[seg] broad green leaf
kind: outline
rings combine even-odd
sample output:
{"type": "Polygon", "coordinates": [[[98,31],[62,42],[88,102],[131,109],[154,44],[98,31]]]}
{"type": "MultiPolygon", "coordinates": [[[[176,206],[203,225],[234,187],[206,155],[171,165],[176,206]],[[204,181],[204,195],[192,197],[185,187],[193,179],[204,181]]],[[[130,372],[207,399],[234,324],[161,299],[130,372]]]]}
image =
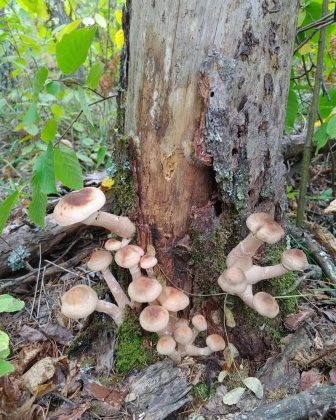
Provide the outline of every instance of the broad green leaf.
{"type": "Polygon", "coordinates": [[[336,115],[335,115],[328,121],[326,129],[326,133],[328,134],[330,138],[335,139],[336,139],[336,115]]]}
{"type": "Polygon", "coordinates": [[[84,89],[78,88],[76,96],[78,101],[84,114],[90,123],[92,126],[93,124],[93,122],[91,112],[88,105],[85,92],[84,89]]]}
{"type": "Polygon", "coordinates": [[[99,62],[96,62],[91,68],[87,77],[85,84],[90,88],[94,89],[97,87],[101,77],[104,73],[104,67],[103,63],[99,62]]]}
{"type": "Polygon", "coordinates": [[[96,30],[95,26],[91,28],[85,28],[77,29],[69,33],[64,35],[62,39],[56,45],[56,55],[57,63],[59,67],[64,74],[68,74],[72,73],[78,69],[84,62],[88,54],[89,49],[94,37],[96,30]]]}
{"type": "Polygon", "coordinates": [[[51,106],[51,111],[55,117],[56,120],[59,120],[64,114],[64,108],[61,106],[57,104],[55,104],[51,106]]]}
{"type": "Polygon", "coordinates": [[[41,227],[45,227],[45,217],[47,205],[47,194],[43,193],[40,186],[39,182],[35,174],[32,178],[30,183],[32,190],[32,199],[28,209],[28,214],[31,220],[36,224],[41,227]]]}
{"type": "Polygon", "coordinates": [[[224,319],[225,323],[228,327],[233,328],[237,325],[236,324],[232,311],[226,306],[228,305],[224,305],[224,319]]]}
{"type": "Polygon", "coordinates": [[[4,352],[7,352],[9,348],[9,337],[4,331],[0,331],[0,353],[1,357],[7,357],[7,356],[9,353],[9,351],[6,355],[6,356],[2,356],[3,351],[4,352]]]}
{"type": "Polygon", "coordinates": [[[57,96],[60,91],[60,84],[57,82],[56,82],[52,81],[54,82],[50,82],[46,85],[46,89],[47,93],[51,94],[52,95],[57,96]]]}
{"type": "Polygon", "coordinates": [[[244,385],[252,391],[256,396],[256,397],[260,399],[263,398],[263,386],[259,379],[255,377],[248,377],[243,380],[244,385]]]}
{"type": "Polygon", "coordinates": [[[58,122],[54,119],[49,119],[46,123],[44,127],[41,132],[41,139],[46,142],[50,142],[50,141],[54,140],[57,130],[58,126],[58,122]]]}
{"type": "Polygon", "coordinates": [[[19,5],[26,11],[31,13],[36,14],[41,18],[46,20],[49,16],[48,14],[46,5],[44,0],[16,0],[19,5]]]}
{"type": "Polygon", "coordinates": [[[327,118],[336,106],[336,89],[330,89],[328,92],[328,96],[326,95],[320,95],[319,102],[319,111],[322,117],[323,118],[327,118]]]}
{"type": "Polygon", "coordinates": [[[56,178],[64,185],[70,188],[75,190],[83,188],[83,179],[82,172],[76,153],[72,149],[62,146],[54,150],[54,154],[55,174],[56,178]]]}
{"type": "Polygon", "coordinates": [[[105,29],[107,27],[107,23],[105,17],[101,15],[96,13],[94,17],[95,18],[95,22],[101,27],[105,29]]]}
{"type": "Polygon", "coordinates": [[[246,389],[242,387],[238,387],[234,389],[225,394],[223,398],[223,403],[227,405],[233,405],[239,402],[246,389]]]}
{"type": "Polygon", "coordinates": [[[98,151],[97,154],[97,158],[96,167],[98,168],[102,163],[105,157],[106,153],[106,148],[105,146],[101,146],[98,151]]]}
{"type": "Polygon", "coordinates": [[[3,376],[4,376],[15,371],[15,369],[13,365],[9,362],[5,360],[1,359],[0,360],[0,377],[3,376]]]}
{"type": "Polygon", "coordinates": [[[29,127],[30,125],[35,123],[38,119],[37,107],[36,103],[32,103],[29,107],[27,111],[22,120],[24,128],[29,127]]]}
{"type": "Polygon", "coordinates": [[[117,31],[114,38],[115,43],[118,49],[122,49],[122,48],[124,44],[124,33],[122,29],[121,29],[117,31]]]}
{"type": "Polygon", "coordinates": [[[296,92],[293,90],[292,85],[289,90],[288,99],[287,98],[286,118],[285,123],[286,129],[290,132],[293,130],[295,121],[298,111],[298,100],[296,92]]]}
{"type": "Polygon", "coordinates": [[[7,294],[2,294],[4,295],[0,295],[0,313],[5,312],[15,312],[20,310],[24,307],[25,303],[21,300],[17,299],[12,296],[7,294]]]}
{"type": "Polygon", "coordinates": [[[0,205],[0,234],[1,234],[8,219],[11,211],[17,201],[19,197],[19,193],[17,189],[5,199],[0,205]]]}
{"type": "Polygon", "coordinates": [[[82,20],[78,19],[74,21],[62,27],[62,28],[56,35],[56,39],[59,40],[66,34],[70,33],[76,29],[79,25],[82,22],[80,21],[82,20]]]}
{"type": "Polygon", "coordinates": [[[47,150],[40,155],[37,159],[34,166],[34,175],[35,181],[39,184],[39,188],[42,193],[48,194],[53,193],[58,193],[55,184],[54,159],[54,151],[53,146],[51,141],[48,144],[47,150]]]}

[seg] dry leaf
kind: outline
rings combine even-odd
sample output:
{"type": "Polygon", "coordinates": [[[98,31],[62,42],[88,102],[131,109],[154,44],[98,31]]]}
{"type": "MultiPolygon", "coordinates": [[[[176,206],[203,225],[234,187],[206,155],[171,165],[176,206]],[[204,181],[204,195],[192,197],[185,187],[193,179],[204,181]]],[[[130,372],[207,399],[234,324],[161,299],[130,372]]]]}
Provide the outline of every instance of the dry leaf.
{"type": "Polygon", "coordinates": [[[25,387],[33,394],[38,390],[39,385],[42,385],[53,377],[55,373],[55,366],[58,359],[54,359],[50,357],[45,358],[40,360],[27,371],[22,377],[22,385],[25,387]]]}
{"type": "Polygon", "coordinates": [[[232,312],[224,303],[224,321],[227,326],[231,328],[234,328],[236,325],[236,323],[232,312]]]}
{"type": "Polygon", "coordinates": [[[73,334],[66,328],[65,328],[58,324],[48,324],[40,327],[40,330],[49,338],[50,338],[63,345],[67,345],[73,338],[73,334]]]}
{"type": "Polygon", "coordinates": [[[336,200],[333,200],[329,205],[324,211],[325,214],[336,213],[336,200]]]}
{"type": "Polygon", "coordinates": [[[239,353],[235,346],[231,343],[229,342],[227,346],[223,352],[224,357],[228,368],[230,368],[235,358],[239,356],[239,353]]]}
{"type": "Polygon", "coordinates": [[[243,380],[244,385],[248,388],[254,393],[256,397],[260,399],[263,398],[263,386],[259,379],[255,377],[248,377],[243,380]]]}
{"type": "Polygon", "coordinates": [[[47,338],[44,334],[37,330],[33,328],[26,325],[24,325],[21,330],[19,334],[21,338],[25,340],[30,342],[45,341],[47,340],[47,338]]]}
{"type": "Polygon", "coordinates": [[[300,391],[304,391],[313,387],[313,386],[321,384],[323,380],[323,375],[315,368],[312,369],[306,372],[302,372],[301,376],[300,385],[300,391]]]}
{"type": "Polygon", "coordinates": [[[218,378],[218,382],[221,383],[222,383],[227,375],[228,375],[229,371],[227,370],[223,370],[219,373],[218,378]]]}
{"type": "Polygon", "coordinates": [[[236,404],[240,400],[246,389],[242,387],[238,387],[228,392],[223,398],[223,403],[227,405],[232,405],[236,404]]]}
{"type": "Polygon", "coordinates": [[[90,402],[86,402],[86,403],[75,405],[64,405],[51,415],[48,416],[48,420],[79,420],[81,419],[83,414],[87,411],[90,406],[90,402]]]}
{"type": "Polygon", "coordinates": [[[332,368],[329,373],[330,380],[335,386],[336,384],[336,368],[332,368]]]}

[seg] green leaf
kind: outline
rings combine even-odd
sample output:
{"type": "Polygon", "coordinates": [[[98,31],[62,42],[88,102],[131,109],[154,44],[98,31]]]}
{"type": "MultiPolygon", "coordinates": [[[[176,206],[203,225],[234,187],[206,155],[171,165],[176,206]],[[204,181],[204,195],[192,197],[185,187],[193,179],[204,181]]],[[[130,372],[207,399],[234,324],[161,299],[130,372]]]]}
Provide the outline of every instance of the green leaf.
{"type": "Polygon", "coordinates": [[[227,405],[233,405],[237,403],[238,403],[245,391],[245,388],[241,387],[238,387],[234,389],[225,394],[223,398],[223,403],[227,405]]]}
{"type": "Polygon", "coordinates": [[[44,127],[41,132],[41,139],[46,142],[50,142],[50,141],[54,140],[57,130],[58,126],[58,122],[54,119],[49,119],[46,123],[44,127]]]}
{"type": "Polygon", "coordinates": [[[328,92],[328,96],[326,95],[320,95],[319,102],[319,111],[322,117],[323,118],[327,118],[336,106],[336,89],[330,89],[328,92]]]}
{"type": "Polygon", "coordinates": [[[259,379],[255,377],[248,377],[243,380],[244,385],[248,388],[255,394],[257,398],[262,399],[263,397],[263,386],[259,379]]]}
{"type": "Polygon", "coordinates": [[[51,110],[57,121],[58,120],[64,115],[64,108],[61,106],[57,104],[55,104],[51,106],[51,110]]]}
{"type": "Polygon", "coordinates": [[[7,357],[9,354],[9,338],[7,334],[5,332],[1,331],[0,332],[0,357],[3,358],[7,357]]]}
{"type": "Polygon", "coordinates": [[[54,159],[54,151],[53,146],[50,141],[48,144],[47,150],[38,157],[35,163],[34,168],[34,173],[35,181],[39,184],[39,188],[42,193],[48,194],[53,193],[58,193],[55,184],[54,159]]]}
{"type": "Polygon", "coordinates": [[[88,54],[89,49],[94,37],[96,30],[95,26],[91,28],[85,28],[77,29],[69,33],[64,35],[62,39],[56,45],[56,55],[57,63],[59,67],[64,74],[68,74],[72,73],[78,69],[84,62],[88,54]]]}
{"type": "Polygon", "coordinates": [[[83,89],[79,88],[77,92],[76,97],[79,103],[84,114],[90,123],[92,126],[93,124],[92,116],[87,102],[85,91],[83,89]]]}
{"type": "Polygon", "coordinates": [[[331,137],[329,138],[335,139],[336,137],[336,115],[335,115],[328,121],[326,129],[326,133],[331,137]]]}
{"type": "Polygon", "coordinates": [[[329,135],[327,133],[327,123],[323,123],[316,131],[314,134],[313,139],[313,140],[316,145],[316,150],[315,154],[318,154],[320,150],[321,149],[326,145],[329,139],[329,135]]]}
{"type": "Polygon", "coordinates": [[[90,88],[95,89],[98,85],[100,79],[104,72],[104,67],[103,63],[99,62],[96,62],[91,68],[86,80],[85,84],[90,88]]]}
{"type": "Polygon", "coordinates": [[[19,197],[19,192],[20,191],[16,190],[5,199],[0,205],[0,234],[1,234],[8,219],[11,211],[17,201],[19,197]]]}
{"type": "Polygon", "coordinates": [[[287,102],[286,114],[285,125],[286,129],[290,132],[293,130],[295,121],[298,111],[298,107],[299,105],[297,95],[292,86],[291,86],[289,90],[289,92],[287,102]]]}
{"type": "Polygon", "coordinates": [[[57,96],[60,91],[60,84],[57,82],[56,82],[52,81],[54,82],[50,82],[46,85],[46,89],[47,93],[51,94],[52,95],[57,96]]]}
{"type": "Polygon", "coordinates": [[[54,154],[55,174],[56,178],[64,185],[70,188],[75,190],[83,188],[83,179],[82,172],[76,153],[72,149],[65,147],[61,147],[54,150],[54,154]]]}
{"type": "Polygon", "coordinates": [[[101,146],[98,151],[97,154],[97,158],[96,167],[98,168],[102,163],[105,157],[106,153],[106,148],[105,146],[101,146]]]}
{"type": "Polygon", "coordinates": [[[33,85],[34,95],[36,98],[43,88],[48,76],[48,70],[46,67],[42,66],[37,72],[34,77],[33,85]]]}
{"type": "Polygon", "coordinates": [[[16,0],[19,5],[26,11],[31,13],[36,14],[41,18],[46,20],[49,16],[48,14],[46,5],[44,0],[16,0]]]}
{"type": "Polygon", "coordinates": [[[107,29],[107,23],[105,17],[101,15],[96,13],[94,17],[97,24],[101,27],[105,29],[106,27],[107,29]]]}
{"type": "Polygon", "coordinates": [[[36,122],[38,120],[37,105],[36,103],[32,103],[29,107],[27,111],[22,120],[24,128],[28,127],[32,124],[36,122]]]}
{"type": "Polygon", "coordinates": [[[31,220],[36,224],[41,227],[45,227],[45,217],[47,205],[47,194],[43,193],[41,190],[39,182],[35,173],[31,180],[30,184],[33,192],[32,195],[32,199],[28,209],[28,214],[31,220]]]}
{"type": "Polygon", "coordinates": [[[2,294],[4,295],[0,295],[0,313],[5,312],[15,312],[21,310],[25,305],[25,303],[21,300],[15,298],[10,295],[6,294],[2,294]]]}
{"type": "Polygon", "coordinates": [[[9,362],[5,360],[1,359],[0,360],[0,377],[3,376],[4,376],[15,371],[15,369],[13,365],[9,362]]]}

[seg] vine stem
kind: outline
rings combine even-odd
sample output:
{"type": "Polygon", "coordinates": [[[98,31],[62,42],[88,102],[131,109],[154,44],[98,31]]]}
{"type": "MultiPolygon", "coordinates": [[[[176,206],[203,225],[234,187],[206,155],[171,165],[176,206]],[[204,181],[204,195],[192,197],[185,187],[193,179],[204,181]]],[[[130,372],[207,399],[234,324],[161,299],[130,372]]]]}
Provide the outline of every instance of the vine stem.
{"type": "MultiPolygon", "coordinates": [[[[304,220],[305,203],[306,199],[307,188],[312,151],[313,144],[312,143],[314,131],[314,125],[318,109],[318,105],[319,95],[323,72],[323,56],[326,38],[326,28],[321,28],[318,44],[318,53],[316,66],[315,81],[313,92],[312,101],[309,115],[306,140],[305,143],[303,157],[298,205],[296,223],[298,227],[302,227],[304,220]]],[[[322,18],[327,14],[328,8],[329,0],[323,0],[322,11],[322,18]]]]}

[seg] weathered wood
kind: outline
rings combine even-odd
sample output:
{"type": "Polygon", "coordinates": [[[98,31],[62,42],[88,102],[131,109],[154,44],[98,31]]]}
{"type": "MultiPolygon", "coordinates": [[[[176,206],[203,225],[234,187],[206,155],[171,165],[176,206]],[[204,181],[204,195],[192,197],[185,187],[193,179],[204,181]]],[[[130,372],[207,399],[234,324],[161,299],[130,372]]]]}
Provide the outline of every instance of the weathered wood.
{"type": "Polygon", "coordinates": [[[187,373],[180,368],[176,367],[171,361],[163,361],[150,366],[141,374],[132,379],[131,385],[128,394],[133,396],[134,400],[127,405],[127,410],[136,416],[135,419],[152,420],[163,420],[170,414],[182,407],[192,399],[189,393],[191,389],[187,382],[187,373]]]}
{"type": "Polygon", "coordinates": [[[141,0],[128,2],[130,19],[128,50],[128,79],[125,124],[125,133],[133,135],[134,151],[134,172],[136,176],[139,221],[138,230],[141,245],[153,242],[165,273],[178,284],[184,284],[187,276],[186,261],[177,260],[171,248],[187,234],[193,211],[205,207],[217,189],[215,179],[218,184],[225,211],[232,209],[242,217],[249,211],[260,209],[272,211],[276,208],[282,212],[284,201],[284,169],[280,148],[294,39],[297,2],[286,0],[275,5],[269,1],[182,0],[175,2],[160,0],[141,0]]]}
{"type": "Polygon", "coordinates": [[[282,153],[285,159],[290,159],[299,155],[303,153],[304,146],[306,138],[306,132],[302,132],[302,133],[294,135],[285,135],[282,137],[282,141],[281,145],[282,153]]]}
{"type": "Polygon", "coordinates": [[[289,397],[285,399],[266,405],[261,406],[254,411],[234,417],[238,420],[302,420],[310,418],[318,414],[318,418],[322,418],[329,410],[336,409],[336,386],[325,386],[327,387],[314,388],[289,397]]]}

